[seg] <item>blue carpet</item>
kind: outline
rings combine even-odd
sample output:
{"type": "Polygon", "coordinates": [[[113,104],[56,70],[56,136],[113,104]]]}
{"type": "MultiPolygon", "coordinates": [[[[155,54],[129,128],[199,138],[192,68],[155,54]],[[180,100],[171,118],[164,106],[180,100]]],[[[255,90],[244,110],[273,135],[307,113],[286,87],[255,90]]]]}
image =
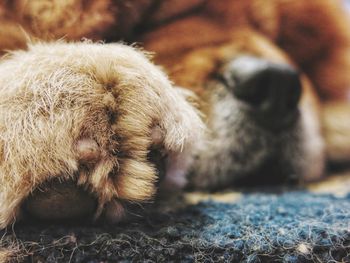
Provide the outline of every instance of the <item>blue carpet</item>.
{"type": "Polygon", "coordinates": [[[330,195],[316,195],[305,192],[296,191],[282,194],[272,194],[264,193],[243,195],[241,199],[235,203],[231,204],[209,201],[194,205],[173,213],[150,212],[142,219],[117,227],[105,226],[101,227],[47,226],[19,226],[15,228],[16,237],[11,233],[7,233],[3,238],[3,245],[20,239],[20,244],[30,256],[26,260],[30,262],[80,262],[98,263],[105,262],[213,262],[331,262],[350,262],[350,195],[341,199],[330,195]]]}

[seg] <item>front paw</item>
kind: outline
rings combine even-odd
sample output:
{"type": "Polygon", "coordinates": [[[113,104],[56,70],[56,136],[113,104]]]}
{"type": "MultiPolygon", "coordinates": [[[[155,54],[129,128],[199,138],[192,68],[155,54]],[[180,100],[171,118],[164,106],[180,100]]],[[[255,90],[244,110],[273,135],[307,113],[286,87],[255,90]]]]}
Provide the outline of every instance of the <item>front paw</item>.
{"type": "Polygon", "coordinates": [[[156,165],[150,160],[150,151],[155,149],[165,156],[169,155],[176,159],[185,148],[187,154],[191,155],[191,144],[199,139],[202,123],[193,107],[172,87],[165,75],[146,58],[144,54],[130,47],[117,44],[108,45],[85,43],[68,44],[64,43],[52,43],[32,45],[27,52],[17,52],[2,61],[0,68],[1,77],[0,120],[1,141],[0,188],[0,226],[5,227],[18,215],[21,205],[34,190],[53,179],[72,180],[97,199],[96,217],[102,214],[107,215],[113,221],[123,213],[119,200],[130,202],[143,202],[151,199],[156,191],[155,185],[158,179],[156,165]]]}

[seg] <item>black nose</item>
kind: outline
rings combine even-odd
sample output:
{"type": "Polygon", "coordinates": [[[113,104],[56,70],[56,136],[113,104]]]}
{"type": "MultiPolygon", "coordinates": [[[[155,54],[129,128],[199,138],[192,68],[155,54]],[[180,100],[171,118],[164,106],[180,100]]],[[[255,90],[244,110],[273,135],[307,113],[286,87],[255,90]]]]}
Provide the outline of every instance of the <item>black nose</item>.
{"type": "Polygon", "coordinates": [[[242,56],[225,65],[222,72],[223,79],[226,84],[232,91],[235,97],[247,103],[251,107],[251,112],[258,122],[265,127],[271,129],[279,129],[289,125],[297,119],[298,113],[298,105],[301,95],[301,84],[298,71],[288,64],[277,64],[264,59],[247,56],[242,56]]]}

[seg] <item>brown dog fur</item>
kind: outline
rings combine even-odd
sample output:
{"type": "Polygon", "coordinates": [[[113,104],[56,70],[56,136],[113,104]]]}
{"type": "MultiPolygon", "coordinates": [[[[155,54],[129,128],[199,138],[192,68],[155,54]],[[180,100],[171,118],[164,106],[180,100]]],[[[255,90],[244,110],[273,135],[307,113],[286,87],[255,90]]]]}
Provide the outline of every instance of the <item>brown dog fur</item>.
{"type": "MultiPolygon", "coordinates": [[[[203,77],[198,80],[193,73],[185,77],[179,69],[185,55],[202,48],[216,49],[218,45],[252,41],[241,35],[258,35],[275,44],[262,51],[268,57],[271,49],[281,48],[311,80],[322,100],[347,100],[349,77],[347,73],[349,66],[349,33],[347,29],[348,19],[339,1],[326,0],[314,1],[289,1],[274,0],[268,2],[261,0],[237,1],[220,0],[216,1],[195,0],[187,1],[183,0],[157,1],[152,0],[134,1],[118,1],[114,0],[92,1],[71,0],[59,1],[31,1],[18,0],[0,2],[0,18],[2,26],[0,30],[0,50],[24,48],[29,39],[36,38],[50,40],[64,37],[68,39],[79,40],[84,37],[96,40],[119,40],[140,41],[148,50],[156,52],[156,62],[166,67],[175,82],[194,76],[192,80],[188,80],[190,87],[199,86],[207,80],[209,66],[197,66],[194,70],[203,77]]],[[[216,61],[214,53],[208,60],[216,61]]],[[[330,158],[337,158],[329,150],[330,158]]],[[[254,49],[254,43],[249,44],[254,49]]],[[[225,56],[231,56],[228,51],[225,56]]]]}
{"type": "MultiPolygon", "coordinates": [[[[168,151],[173,152],[172,162],[182,167],[190,153],[181,157],[177,155],[181,145],[188,145],[196,135],[190,133],[201,130],[201,123],[195,111],[184,99],[187,95],[183,92],[179,94],[170,88],[170,84],[159,71],[136,52],[125,47],[115,46],[122,51],[114,53],[114,47],[88,44],[59,44],[40,44],[29,48],[29,52],[17,52],[4,59],[1,66],[1,93],[6,94],[17,87],[19,93],[9,100],[2,96],[1,127],[2,145],[1,189],[0,226],[4,227],[13,220],[22,202],[32,190],[50,177],[73,176],[79,171],[79,183],[87,186],[99,198],[101,207],[115,198],[136,201],[150,199],[155,190],[153,183],[155,179],[154,167],[147,161],[146,156],[152,143],[152,127],[158,123],[166,135],[164,145],[168,151]],[[45,113],[39,103],[27,113],[38,122],[27,123],[23,109],[29,105],[32,94],[27,92],[35,84],[42,91],[61,83],[63,88],[79,86],[77,90],[87,94],[92,90],[98,92],[87,98],[93,107],[83,107],[84,103],[80,101],[81,108],[67,108],[56,116],[55,106],[60,107],[61,97],[53,94],[36,94],[46,108],[54,111],[45,113]],[[101,157],[92,174],[86,177],[79,167],[79,157],[75,146],[78,140],[92,137],[101,147],[101,157]],[[39,116],[54,116],[54,125],[63,125],[61,113],[66,115],[69,127],[41,126],[39,116]],[[113,113],[125,113],[125,119],[115,127],[108,121],[110,117],[105,112],[106,106],[113,113]],[[109,57],[115,58],[122,64],[126,63],[127,73],[119,69],[112,73],[108,67],[114,63],[109,57]],[[121,162],[110,154],[116,149],[127,156],[121,162]],[[107,175],[116,168],[116,162],[120,165],[115,180],[107,175]],[[126,140],[121,142],[113,139],[113,133],[126,140]],[[68,65],[68,73],[60,69],[57,65],[68,65]],[[51,96],[58,100],[51,108],[51,96]],[[139,115],[132,113],[133,107],[141,111],[139,115]],[[110,88],[111,92],[101,91],[102,86],[110,88]],[[65,75],[74,77],[63,81],[65,75]],[[143,96],[136,96],[137,89],[143,96]],[[37,141],[44,134],[45,140],[37,141]],[[91,52],[87,60],[82,58],[91,52]],[[138,72],[137,78],[131,71],[138,72]],[[19,92],[21,85],[26,88],[19,92]],[[61,133],[57,130],[71,131],[61,133]],[[119,98],[116,102],[112,96],[119,98]]],[[[31,1],[18,0],[1,2],[0,7],[0,50],[24,48],[28,40],[37,38],[47,40],[62,38],[78,40],[84,37],[96,40],[125,40],[141,42],[147,50],[155,52],[155,62],[162,65],[176,85],[192,90],[200,98],[198,106],[204,116],[209,131],[215,131],[219,119],[215,112],[216,103],[213,99],[217,91],[207,87],[224,64],[241,54],[246,54],[264,58],[274,62],[291,64],[303,72],[303,98],[300,106],[304,117],[302,121],[305,162],[316,164],[311,167],[304,164],[301,173],[302,177],[319,178],[322,174],[324,162],[322,133],[325,133],[328,158],[348,160],[350,136],[336,136],[349,127],[329,121],[329,115],[335,120],[338,113],[344,115],[345,106],[337,111],[323,105],[329,101],[346,101],[348,97],[350,58],[349,53],[350,38],[347,28],[348,18],[337,1],[327,0],[308,1],[274,0],[267,2],[262,0],[238,1],[221,0],[217,1],[194,0],[190,1],[119,1],[115,0],[93,1],[68,0],[62,1],[31,1]]],[[[207,135],[209,140],[218,142],[205,147],[198,155],[200,162],[194,164],[195,169],[213,172],[204,164],[230,166],[206,154],[219,152],[213,157],[226,156],[223,146],[238,143],[232,139],[207,135]]],[[[204,173],[192,181],[201,188],[218,183],[214,177],[204,173]]],[[[70,88],[62,93],[75,93],[70,88]]],[[[292,162],[297,156],[291,155],[292,162]]]]}

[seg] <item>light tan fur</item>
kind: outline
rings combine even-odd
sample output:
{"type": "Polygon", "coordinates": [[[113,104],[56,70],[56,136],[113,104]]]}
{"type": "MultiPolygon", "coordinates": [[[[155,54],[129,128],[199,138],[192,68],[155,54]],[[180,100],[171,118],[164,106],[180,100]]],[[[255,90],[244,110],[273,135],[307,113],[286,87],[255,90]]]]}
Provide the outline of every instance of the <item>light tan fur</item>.
{"type": "Polygon", "coordinates": [[[0,228],[4,227],[15,220],[19,213],[21,204],[34,188],[53,178],[67,179],[72,178],[85,187],[99,199],[98,216],[102,211],[105,204],[113,200],[142,201],[149,200],[156,191],[154,184],[157,179],[155,167],[147,160],[147,155],[152,144],[151,133],[154,126],[159,126],[164,134],[162,145],[168,151],[175,155],[200,138],[201,121],[191,105],[185,101],[171,85],[166,76],[139,51],[133,48],[118,44],[100,44],[82,43],[68,44],[60,42],[48,44],[37,44],[29,47],[29,51],[18,51],[8,55],[0,61],[0,150],[0,228]],[[88,169],[82,169],[75,143],[84,138],[94,139],[100,148],[100,158],[88,169]]]}

